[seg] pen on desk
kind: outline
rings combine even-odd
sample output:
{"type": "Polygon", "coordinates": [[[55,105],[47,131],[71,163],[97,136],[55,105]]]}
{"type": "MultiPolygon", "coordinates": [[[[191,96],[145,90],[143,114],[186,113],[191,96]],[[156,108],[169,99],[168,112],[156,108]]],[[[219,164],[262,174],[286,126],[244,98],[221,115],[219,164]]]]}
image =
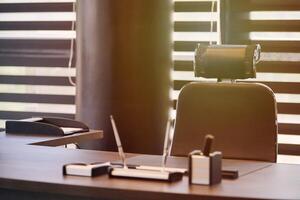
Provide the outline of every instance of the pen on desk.
{"type": "Polygon", "coordinates": [[[119,157],[120,155],[123,165],[124,168],[128,168],[127,167],[125,159],[125,156],[122,146],[118,132],[114,119],[112,115],[110,115],[110,119],[112,126],[114,134],[118,149],[119,157]]]}
{"type": "Polygon", "coordinates": [[[164,146],[162,160],[162,171],[166,170],[165,169],[166,164],[168,155],[169,153],[169,148],[170,144],[169,146],[170,135],[171,123],[170,119],[168,119],[165,133],[164,146]]]}
{"type": "Polygon", "coordinates": [[[203,151],[203,155],[205,156],[209,156],[211,150],[213,139],[214,141],[214,136],[212,135],[206,135],[205,137],[203,151]]]}

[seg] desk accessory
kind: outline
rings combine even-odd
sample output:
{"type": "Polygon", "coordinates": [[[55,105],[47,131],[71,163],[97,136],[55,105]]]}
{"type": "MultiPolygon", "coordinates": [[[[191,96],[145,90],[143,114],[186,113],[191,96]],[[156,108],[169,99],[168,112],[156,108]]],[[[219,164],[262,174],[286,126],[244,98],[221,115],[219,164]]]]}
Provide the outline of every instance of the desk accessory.
{"type": "Polygon", "coordinates": [[[205,137],[203,150],[203,155],[205,156],[209,156],[212,146],[212,143],[214,139],[214,136],[210,135],[206,135],[205,137]]]}
{"type": "MultiPolygon", "coordinates": [[[[113,116],[111,114],[110,118],[113,129],[114,134],[118,148],[119,154],[123,163],[121,167],[110,167],[109,169],[109,173],[110,177],[129,178],[147,179],[158,180],[168,181],[170,182],[177,181],[182,179],[183,173],[179,172],[174,172],[166,171],[164,166],[163,165],[160,169],[162,170],[147,169],[140,169],[136,167],[129,167],[126,165],[126,161],[125,154],[124,154],[121,142],[117,129],[113,116]]],[[[167,156],[168,154],[168,146],[163,149],[167,149],[164,154],[165,158],[164,156],[162,162],[164,165],[167,156]]],[[[170,121],[168,121],[168,123],[166,131],[166,137],[169,137],[170,125],[170,121]]],[[[165,144],[167,144],[166,141],[165,144]]],[[[166,138],[165,141],[167,140],[166,138]]]]}
{"type": "Polygon", "coordinates": [[[110,163],[108,162],[102,162],[98,163],[92,163],[88,164],[84,163],[73,163],[67,164],[63,166],[63,174],[66,175],[86,176],[90,176],[90,177],[106,174],[110,165],[110,163]]]}
{"type": "Polygon", "coordinates": [[[239,177],[239,173],[238,170],[222,170],[222,178],[225,179],[237,179],[239,177]]]}
{"type": "MultiPolygon", "coordinates": [[[[130,169],[148,170],[155,171],[162,171],[163,167],[159,166],[142,165],[136,164],[127,164],[127,167],[130,169]]],[[[168,172],[178,172],[184,174],[188,174],[188,170],[186,168],[182,168],[166,167],[163,169],[168,172]]],[[[111,165],[114,166],[122,167],[124,165],[121,163],[115,162],[111,162],[111,165]]]]}
{"type": "Polygon", "coordinates": [[[7,120],[6,123],[6,133],[21,134],[29,134],[42,135],[61,136],[68,135],[76,133],[84,132],[88,132],[89,130],[88,126],[81,122],[70,119],[65,118],[43,117],[36,117],[27,119],[19,120],[7,120]]]}
{"type": "Polygon", "coordinates": [[[222,176],[222,153],[220,152],[216,152],[210,153],[210,151],[214,137],[211,135],[206,135],[205,140],[203,151],[199,150],[192,151],[189,155],[189,183],[192,184],[196,184],[211,185],[216,184],[221,182],[222,176]]]}
{"type": "MultiPolygon", "coordinates": [[[[222,179],[237,179],[239,177],[239,173],[238,170],[223,170],[221,171],[222,177],[222,179]]],[[[128,165],[127,164],[128,168],[132,168],[144,170],[154,170],[158,171],[162,169],[162,167],[156,166],[138,165],[128,165]]],[[[188,170],[185,168],[177,168],[165,167],[164,170],[170,172],[175,172],[184,173],[182,174],[186,175],[188,174],[188,170]]]]}
{"type": "Polygon", "coordinates": [[[170,149],[171,144],[170,137],[171,121],[171,119],[169,119],[167,123],[165,135],[164,144],[162,159],[162,170],[166,170],[165,169],[166,164],[170,149]]]}
{"type": "Polygon", "coordinates": [[[110,168],[109,169],[109,174],[111,177],[128,178],[148,179],[155,180],[167,181],[171,182],[178,181],[182,179],[182,173],[178,172],[173,172],[154,170],[145,169],[147,170],[131,168],[122,168],[112,167],[110,168]]]}
{"type": "Polygon", "coordinates": [[[125,155],[123,149],[119,135],[114,119],[112,115],[110,115],[111,124],[112,124],[113,131],[117,146],[119,155],[122,161],[123,167],[123,168],[127,168],[125,155]]]}
{"type": "MultiPolygon", "coordinates": [[[[237,179],[239,176],[239,171],[236,169],[229,170],[227,169],[222,169],[222,179],[237,179]]],[[[153,166],[143,165],[131,164],[127,164],[127,167],[131,169],[151,170],[155,170],[158,171],[162,169],[162,167],[160,166],[153,166]]],[[[188,175],[188,171],[187,168],[179,168],[165,167],[165,171],[172,172],[179,172],[185,174],[183,175],[188,175]]],[[[120,163],[114,162],[110,165],[117,166],[121,167],[123,165],[120,163]]]]}
{"type": "Polygon", "coordinates": [[[136,165],[138,166],[133,166],[129,167],[128,165],[129,168],[133,168],[143,170],[149,170],[158,171],[162,171],[162,169],[167,172],[176,172],[184,174],[187,174],[188,172],[188,170],[184,168],[176,168],[168,167],[154,166],[140,165],[136,165]]]}
{"type": "Polygon", "coordinates": [[[164,146],[163,150],[162,161],[161,166],[150,166],[142,165],[136,166],[136,169],[151,170],[162,171],[173,172],[177,172],[185,174],[187,174],[187,169],[181,168],[174,168],[166,167],[167,159],[170,153],[170,149],[172,144],[171,131],[171,125],[172,121],[170,118],[167,123],[166,131],[165,133],[164,146]]]}

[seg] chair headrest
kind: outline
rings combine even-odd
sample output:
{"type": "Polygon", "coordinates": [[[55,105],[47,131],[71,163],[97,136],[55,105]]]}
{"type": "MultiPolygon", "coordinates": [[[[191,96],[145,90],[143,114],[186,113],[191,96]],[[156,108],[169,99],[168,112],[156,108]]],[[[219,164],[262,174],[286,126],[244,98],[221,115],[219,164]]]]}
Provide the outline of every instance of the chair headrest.
{"type": "Polygon", "coordinates": [[[215,78],[222,79],[237,79],[256,78],[256,70],[255,65],[259,62],[260,56],[260,45],[201,45],[199,43],[195,51],[194,70],[196,77],[215,78]]]}

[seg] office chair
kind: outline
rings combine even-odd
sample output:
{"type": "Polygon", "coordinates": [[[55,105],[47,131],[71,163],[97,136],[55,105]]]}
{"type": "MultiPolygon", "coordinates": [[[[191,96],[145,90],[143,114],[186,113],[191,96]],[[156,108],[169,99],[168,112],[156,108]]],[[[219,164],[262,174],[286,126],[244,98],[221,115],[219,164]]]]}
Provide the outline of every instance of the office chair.
{"type": "Polygon", "coordinates": [[[277,117],[276,102],[272,90],[263,84],[255,83],[245,83],[232,81],[232,79],[242,79],[255,77],[255,65],[260,56],[254,54],[259,54],[259,46],[252,45],[248,46],[206,46],[197,48],[194,67],[195,75],[204,77],[217,78],[219,82],[196,82],[185,85],[180,92],[177,104],[177,110],[174,133],[174,138],[172,148],[172,155],[181,156],[185,156],[193,150],[202,148],[202,142],[206,134],[211,134],[215,136],[215,140],[213,146],[213,150],[222,151],[224,158],[241,159],[258,160],[272,162],[276,162],[277,150],[277,117]],[[225,79],[230,79],[230,82],[221,82],[225,79]]]}

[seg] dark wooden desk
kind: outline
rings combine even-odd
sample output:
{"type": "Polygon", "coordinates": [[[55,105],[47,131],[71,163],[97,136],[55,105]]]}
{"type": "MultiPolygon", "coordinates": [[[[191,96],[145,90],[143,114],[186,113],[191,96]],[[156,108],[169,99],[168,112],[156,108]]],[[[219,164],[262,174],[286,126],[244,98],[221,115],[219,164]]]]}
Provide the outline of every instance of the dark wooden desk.
{"type": "MultiPolygon", "coordinates": [[[[187,177],[184,177],[182,181],[174,183],[167,183],[165,182],[110,178],[106,175],[93,178],[70,176],[62,176],[62,165],[66,163],[77,162],[114,161],[119,159],[118,154],[113,152],[106,152],[85,150],[67,149],[56,147],[49,147],[19,144],[13,143],[13,140],[0,139],[0,199],[68,199],[72,200],[83,199],[154,199],[184,199],[188,200],[199,199],[300,199],[300,165],[277,164],[261,163],[261,167],[256,170],[249,170],[248,166],[257,165],[256,162],[231,160],[224,160],[225,166],[230,167],[239,168],[244,174],[236,180],[223,180],[221,184],[210,187],[209,186],[189,185],[187,177]]],[[[159,159],[155,156],[143,156],[138,157],[134,154],[127,154],[130,158],[128,162],[134,163],[147,161],[155,165],[159,159]]],[[[173,158],[168,163],[172,166],[185,166],[185,160],[173,158]]]]}
{"type": "Polygon", "coordinates": [[[78,133],[70,135],[62,136],[37,135],[19,134],[7,134],[4,132],[0,132],[0,140],[4,139],[7,141],[13,141],[10,143],[17,144],[29,144],[33,145],[50,146],[60,146],[73,143],[77,143],[86,141],[91,140],[99,139],[103,138],[103,131],[99,130],[91,130],[88,132],[78,133]]]}

